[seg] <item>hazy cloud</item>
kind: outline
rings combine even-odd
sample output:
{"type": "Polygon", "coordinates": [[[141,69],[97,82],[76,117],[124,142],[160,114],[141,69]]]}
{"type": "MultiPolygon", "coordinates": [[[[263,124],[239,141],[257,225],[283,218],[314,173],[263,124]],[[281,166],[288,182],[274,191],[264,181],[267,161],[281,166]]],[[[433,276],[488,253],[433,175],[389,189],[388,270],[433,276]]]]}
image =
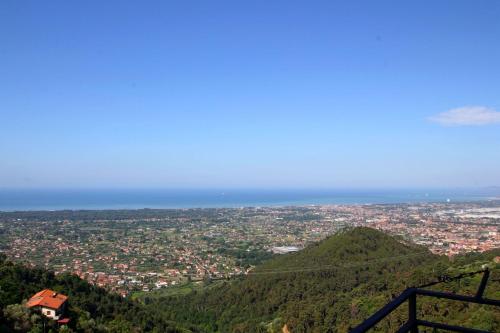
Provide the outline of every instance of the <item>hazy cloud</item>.
{"type": "Polygon", "coordinates": [[[494,124],[500,123],[500,112],[488,107],[480,106],[467,106],[463,107],[457,108],[435,115],[428,119],[432,121],[447,126],[458,126],[477,125],[475,126],[494,124]]]}

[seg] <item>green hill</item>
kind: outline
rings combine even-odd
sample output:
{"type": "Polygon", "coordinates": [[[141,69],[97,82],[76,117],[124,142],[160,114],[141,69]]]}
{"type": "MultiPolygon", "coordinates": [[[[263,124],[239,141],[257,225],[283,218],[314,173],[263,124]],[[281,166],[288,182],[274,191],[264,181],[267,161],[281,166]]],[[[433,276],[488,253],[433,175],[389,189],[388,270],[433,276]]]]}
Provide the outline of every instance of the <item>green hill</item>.
{"type": "Polygon", "coordinates": [[[315,270],[323,270],[324,267],[329,265],[352,266],[360,262],[365,265],[367,260],[372,263],[381,260],[386,261],[393,260],[397,261],[402,257],[415,257],[438,258],[424,247],[411,244],[405,244],[388,235],[374,229],[359,227],[361,228],[348,229],[338,232],[337,234],[310,246],[301,251],[278,257],[262,265],[257,269],[256,273],[261,273],[267,271],[277,270],[292,271],[296,269],[302,270],[306,269],[315,270]]]}
{"type": "MultiPolygon", "coordinates": [[[[265,263],[244,279],[215,286],[204,291],[195,291],[186,296],[146,299],[150,307],[160,311],[171,320],[195,324],[205,332],[281,332],[284,325],[292,332],[346,332],[349,328],[362,321],[407,287],[417,285],[434,280],[439,275],[472,268],[492,258],[486,254],[463,258],[454,264],[446,258],[433,255],[423,247],[404,243],[379,231],[367,228],[356,228],[342,232],[299,252],[281,256],[265,263]]],[[[397,327],[406,320],[406,311],[398,311],[380,325],[379,331],[387,332],[397,327]]],[[[490,326],[497,326],[498,312],[488,312],[488,316],[496,316],[490,326]]],[[[469,279],[470,288],[474,288],[474,279],[469,279]]],[[[422,312],[433,313],[427,307],[422,312]]]]}
{"type": "Polygon", "coordinates": [[[242,332],[267,331],[270,324],[280,328],[286,323],[291,330],[303,332],[314,330],[324,332],[326,328],[341,326],[352,321],[346,312],[353,297],[357,295],[373,295],[373,305],[369,306],[364,313],[369,312],[385,302],[384,292],[389,294],[395,290],[403,289],[409,280],[409,273],[415,266],[439,262],[443,259],[433,255],[426,249],[418,246],[404,244],[385,234],[369,228],[357,228],[339,233],[301,251],[272,259],[258,268],[245,279],[220,285],[203,292],[194,292],[184,297],[171,297],[153,301],[155,308],[162,307],[172,320],[195,323],[208,332],[242,332]],[[395,281],[400,281],[397,286],[393,286],[395,281]]]}

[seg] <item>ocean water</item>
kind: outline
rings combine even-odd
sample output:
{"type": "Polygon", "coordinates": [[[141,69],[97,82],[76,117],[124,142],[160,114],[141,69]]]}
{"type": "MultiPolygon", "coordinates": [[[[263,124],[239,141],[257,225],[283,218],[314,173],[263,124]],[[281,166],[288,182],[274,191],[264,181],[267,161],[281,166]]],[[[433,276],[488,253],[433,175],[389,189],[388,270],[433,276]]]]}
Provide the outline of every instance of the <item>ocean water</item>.
{"type": "Polygon", "coordinates": [[[441,190],[304,190],[248,190],[240,189],[236,190],[212,189],[194,190],[178,189],[160,190],[156,189],[146,190],[43,190],[39,189],[22,190],[0,189],[0,211],[44,210],[117,209],[168,208],[248,207],[255,206],[275,206],[345,204],[381,204],[404,203],[445,202],[461,202],[500,199],[500,189],[496,188],[489,189],[441,190]]]}

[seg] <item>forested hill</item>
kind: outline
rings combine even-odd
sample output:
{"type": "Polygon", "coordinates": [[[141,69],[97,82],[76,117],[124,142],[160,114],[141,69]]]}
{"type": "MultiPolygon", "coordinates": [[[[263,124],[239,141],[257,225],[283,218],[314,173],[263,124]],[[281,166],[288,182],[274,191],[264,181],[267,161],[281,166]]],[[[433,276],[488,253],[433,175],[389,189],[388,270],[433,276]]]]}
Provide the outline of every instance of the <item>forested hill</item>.
{"type": "Polygon", "coordinates": [[[393,260],[396,262],[418,262],[423,258],[427,261],[439,258],[432,254],[427,248],[413,244],[406,244],[386,234],[371,228],[359,227],[360,228],[347,229],[340,231],[335,235],[328,238],[320,242],[309,246],[301,251],[282,256],[277,257],[258,267],[255,272],[257,274],[272,270],[283,271],[324,270],[325,266],[331,265],[344,267],[345,266],[352,267],[359,264],[363,266],[380,261],[386,262],[393,260]],[[417,260],[411,260],[411,258],[417,258],[417,260]]]}
{"type": "MultiPolygon", "coordinates": [[[[407,287],[418,285],[431,281],[444,274],[452,274],[477,268],[484,263],[493,263],[492,258],[500,252],[480,254],[458,258],[454,263],[443,257],[433,255],[423,247],[405,243],[376,230],[365,228],[354,228],[340,233],[296,253],[285,255],[271,260],[258,268],[246,278],[235,282],[228,282],[199,292],[193,292],[186,296],[145,299],[148,306],[161,312],[171,320],[195,324],[205,332],[281,332],[284,326],[291,332],[347,332],[349,328],[362,321],[407,287]]],[[[480,313],[478,318],[470,318],[471,313],[477,313],[472,306],[469,312],[467,306],[455,310],[458,315],[485,329],[499,328],[500,314],[495,309],[480,313]]],[[[406,310],[395,314],[380,325],[380,331],[389,332],[406,320],[406,310]]],[[[446,315],[452,320],[453,304],[437,308],[424,305],[423,313],[440,316],[445,309],[450,308],[446,315]]],[[[478,277],[468,279],[460,288],[465,292],[474,290],[478,277]]],[[[497,293],[500,289],[497,282],[489,287],[489,292],[497,293]]]]}
{"type": "MultiPolygon", "coordinates": [[[[99,333],[156,332],[182,332],[186,333],[192,331],[181,327],[167,320],[159,313],[146,311],[143,305],[124,299],[118,295],[108,293],[104,289],[93,286],[73,275],[64,274],[56,276],[47,270],[35,268],[29,268],[6,261],[4,256],[0,255],[0,333],[20,332],[41,333],[43,325],[41,316],[33,313],[22,304],[34,294],[42,289],[49,288],[69,296],[69,316],[71,320],[68,328],[60,330],[63,332],[99,333]]],[[[59,332],[54,322],[49,320],[47,332],[59,332]]]]}

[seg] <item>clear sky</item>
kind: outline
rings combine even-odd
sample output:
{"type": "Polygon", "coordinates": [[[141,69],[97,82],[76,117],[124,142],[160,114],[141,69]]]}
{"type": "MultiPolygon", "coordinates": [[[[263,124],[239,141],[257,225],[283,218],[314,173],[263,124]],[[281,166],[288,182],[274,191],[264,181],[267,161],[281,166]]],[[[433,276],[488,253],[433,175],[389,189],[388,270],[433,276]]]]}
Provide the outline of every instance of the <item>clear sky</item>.
{"type": "Polygon", "coordinates": [[[500,185],[500,1],[487,1],[219,1],[32,1],[6,0],[0,1],[0,188],[44,187],[159,187],[170,188],[293,187],[352,188],[369,187],[467,187],[500,185]]]}

